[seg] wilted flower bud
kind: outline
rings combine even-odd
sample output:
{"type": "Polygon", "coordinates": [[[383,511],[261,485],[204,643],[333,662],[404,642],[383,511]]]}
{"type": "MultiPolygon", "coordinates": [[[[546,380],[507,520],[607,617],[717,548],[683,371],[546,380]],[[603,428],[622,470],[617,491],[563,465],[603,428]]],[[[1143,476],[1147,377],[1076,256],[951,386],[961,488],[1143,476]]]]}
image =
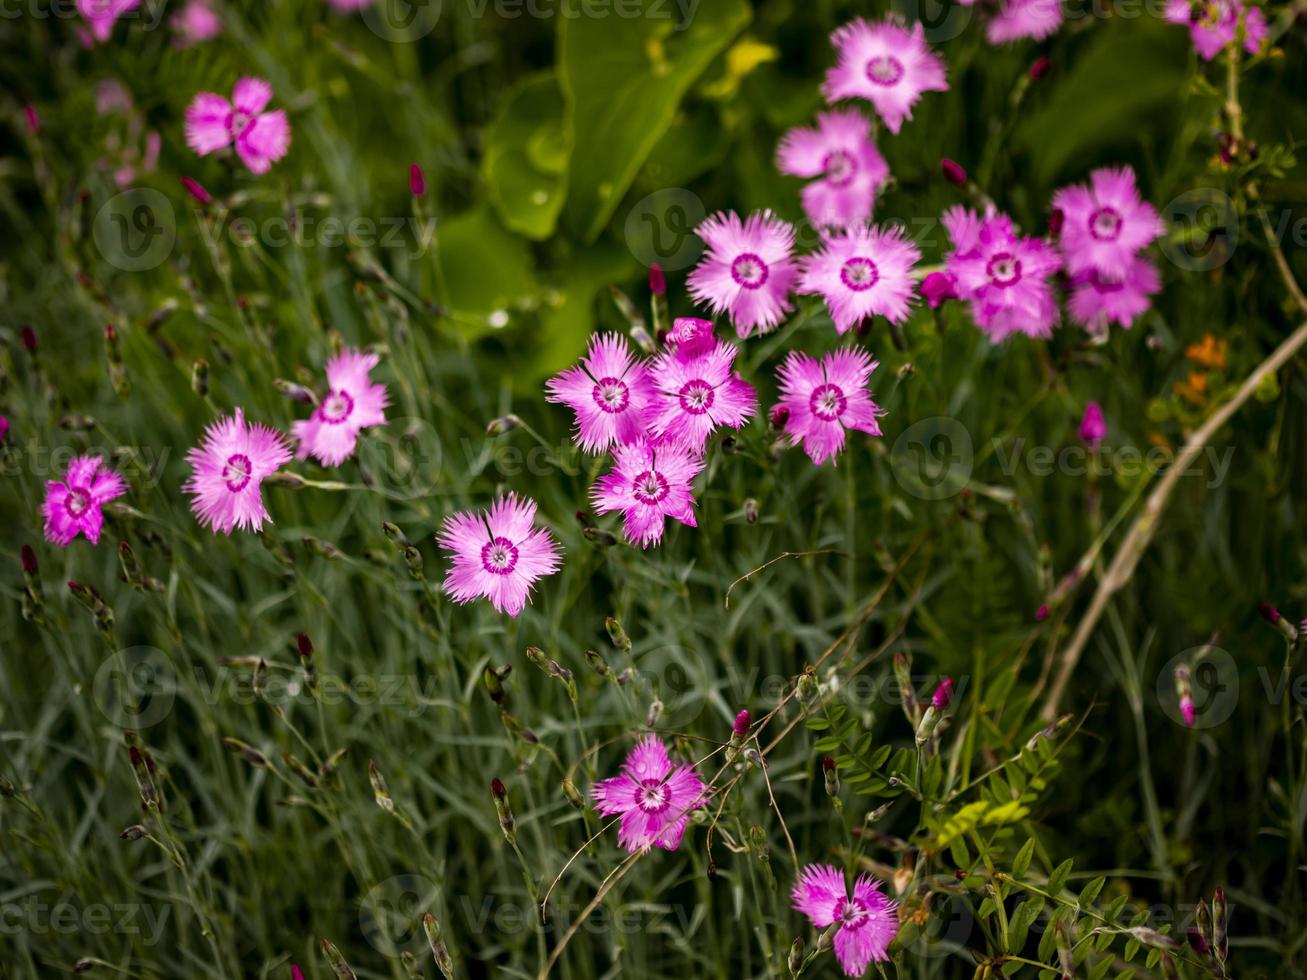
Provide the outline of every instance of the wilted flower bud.
{"type": "Polygon", "coordinates": [[[800,702],[805,708],[809,708],[816,702],[818,695],[818,686],[814,675],[809,668],[800,675],[796,683],[796,693],[800,702]]]}
{"type": "Polygon", "coordinates": [[[496,777],[491,780],[491,791],[501,830],[510,845],[515,845],[515,822],[507,796],[506,786],[496,777]]]}
{"type": "Polygon", "coordinates": [[[753,498],[748,498],[744,501],[743,510],[745,519],[748,524],[756,524],[759,514],[759,502],[753,498]]]}
{"type": "Polygon", "coordinates": [[[20,554],[21,565],[25,574],[30,575],[36,575],[40,572],[37,557],[30,545],[23,544],[20,554]]]}
{"type": "Polygon", "coordinates": [[[650,705],[646,718],[645,724],[647,728],[652,728],[656,726],[662,715],[664,710],[664,705],[661,700],[655,699],[650,705]]]}

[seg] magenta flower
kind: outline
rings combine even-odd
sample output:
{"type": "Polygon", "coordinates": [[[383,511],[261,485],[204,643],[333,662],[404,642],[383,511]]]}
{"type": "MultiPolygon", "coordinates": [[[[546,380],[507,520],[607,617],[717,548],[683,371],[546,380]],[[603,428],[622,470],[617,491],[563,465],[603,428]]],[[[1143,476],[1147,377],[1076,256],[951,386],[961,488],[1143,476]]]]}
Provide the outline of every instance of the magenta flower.
{"type": "Polygon", "coordinates": [[[625,338],[615,333],[604,333],[591,336],[588,351],[577,366],[564,371],[549,380],[546,385],[546,401],[567,405],[574,411],[577,430],[574,439],[587,452],[602,452],[614,444],[632,443],[645,433],[654,392],[645,361],[634,358],[625,338]]]}
{"type": "Polygon", "coordinates": [[[453,561],[442,587],[456,603],[465,604],[479,598],[487,598],[496,610],[515,617],[522,611],[535,581],[558,570],[561,563],[561,552],[548,529],[533,526],[537,508],[536,501],[511,494],[496,500],[488,511],[458,513],[446,518],[437,537],[440,546],[452,553],[453,561]]]}
{"type": "Polygon", "coordinates": [[[1154,265],[1145,258],[1134,257],[1123,279],[1113,280],[1092,269],[1074,276],[1071,281],[1072,290],[1068,303],[1068,310],[1072,318],[1092,333],[1104,333],[1112,322],[1128,330],[1136,318],[1150,307],[1151,301],[1149,297],[1160,290],[1160,278],[1154,265]]]}
{"type": "Polygon", "coordinates": [[[682,317],[675,319],[666,339],[667,346],[678,356],[685,359],[697,357],[713,349],[716,343],[712,321],[698,318],[682,317]]]}
{"type": "Polygon", "coordinates": [[[870,100],[891,133],[898,133],[904,120],[912,118],[912,108],[925,91],[948,91],[944,62],[927,47],[922,26],[917,22],[910,30],[888,19],[874,24],[858,18],[832,32],[831,40],[837,51],[837,65],[827,71],[823,91],[828,103],[855,97],[870,100]]]}
{"type": "Polygon", "coordinates": [[[968,301],[977,324],[996,345],[1014,333],[1041,338],[1049,336],[1058,316],[1057,306],[1049,279],[1061,265],[1055,249],[1039,238],[1016,236],[1010,217],[1000,214],[981,218],[970,210],[957,206],[944,213],[942,220],[956,248],[947,258],[946,270],[954,279],[959,297],[968,301]]]}
{"type": "Polygon", "coordinates": [[[919,249],[895,226],[882,231],[872,226],[859,228],[829,237],[819,251],[803,260],[799,292],[823,295],[837,331],[842,335],[867,317],[880,315],[898,324],[908,317],[914,297],[914,282],[910,272],[921,257],[919,249]]]}
{"type": "Polygon", "coordinates": [[[843,451],[846,429],[853,429],[875,436],[882,434],[876,417],[882,413],[867,389],[869,378],[878,364],[862,349],[846,349],[827,353],[819,361],[801,352],[791,351],[776,373],[781,396],[779,406],[788,412],[784,428],[793,446],[803,442],[804,450],[817,466],[843,451]]]}
{"type": "Polygon", "coordinates": [[[651,734],[638,741],[626,757],[621,775],[598,782],[592,788],[591,794],[599,813],[606,816],[622,813],[618,838],[620,844],[632,853],[657,846],[669,851],[677,850],[685,830],[690,811],[703,805],[707,798],[707,788],[692,766],[686,765],[673,766],[665,746],[657,736],[651,734]]]}
{"type": "Polygon", "coordinates": [[[223,24],[220,14],[213,8],[208,0],[191,0],[171,18],[170,23],[176,36],[175,42],[178,47],[185,48],[210,40],[222,34],[223,24]]]}
{"type": "Polygon", "coordinates": [[[932,707],[937,711],[942,711],[946,709],[950,703],[952,699],[954,691],[954,683],[951,678],[945,677],[937,687],[932,696],[932,707]]]}
{"type": "Polygon", "coordinates": [[[791,225],[765,211],[752,214],[744,222],[733,212],[715,214],[700,224],[695,232],[708,245],[708,252],[688,277],[689,292],[696,302],[708,305],[716,315],[728,310],[740,338],[748,337],[756,330],[762,334],[776,327],[784,314],[791,309],[788,296],[797,275],[797,268],[792,255],[794,231],[791,225]]]}
{"type": "Polygon", "coordinates": [[[952,276],[946,272],[936,272],[928,273],[920,283],[919,290],[931,309],[936,309],[946,300],[957,299],[956,282],[952,276]]]}
{"type": "Polygon", "coordinates": [[[1002,0],[986,25],[986,38],[993,46],[1024,38],[1043,39],[1056,32],[1062,23],[1063,13],[1060,0],[1002,0]]]}
{"type": "Polygon", "coordinates": [[[237,407],[232,416],[220,418],[207,428],[200,445],[187,453],[193,473],[182,490],[193,496],[192,509],[202,524],[215,532],[229,534],[236,528],[260,531],[265,520],[270,520],[261,496],[261,482],[291,459],[291,452],[282,434],[274,429],[258,423],[247,425],[242,410],[237,407]]]}
{"type": "Polygon", "coordinates": [[[299,442],[295,458],[303,460],[311,455],[327,466],[336,467],[354,454],[359,433],[365,428],[384,424],[388,397],[385,385],[372,382],[368,374],[379,362],[378,355],[346,348],[326,362],[326,375],[330,390],[308,419],[297,420],[291,424],[292,434],[299,442]]]}
{"type": "Polygon", "coordinates": [[[264,111],[272,96],[271,84],[261,79],[246,77],[237,82],[230,102],[223,96],[208,92],[198,92],[185,112],[185,136],[187,144],[201,157],[234,144],[237,155],[254,174],[262,174],[287,153],[291,142],[291,129],[284,110],[264,111]]]}
{"type": "Polygon", "coordinates": [[[1259,7],[1247,7],[1239,0],[1168,0],[1165,10],[1165,17],[1170,23],[1188,25],[1195,50],[1205,60],[1212,60],[1237,38],[1248,53],[1257,55],[1270,31],[1263,12],[1259,7]]]}
{"type": "Polygon", "coordinates": [[[679,352],[663,354],[656,359],[651,370],[653,382],[658,394],[650,419],[651,432],[659,440],[681,444],[695,453],[702,453],[709,437],[719,424],[738,429],[756,410],[756,395],[752,386],[732,370],[737,348],[729,343],[715,342],[711,349],[693,356],[682,356],[679,352]]]}
{"type": "Polygon", "coordinates": [[[1104,440],[1107,434],[1107,427],[1101,408],[1097,402],[1091,401],[1086,405],[1078,431],[1079,438],[1092,448],[1098,448],[1104,440]]]}
{"type": "Polygon", "coordinates": [[[843,873],[833,865],[810,865],[806,866],[791,890],[792,907],[807,916],[816,929],[824,929],[838,922],[839,926],[833,941],[835,953],[845,974],[851,977],[863,976],[872,960],[883,961],[888,959],[887,949],[898,931],[897,904],[881,893],[879,883],[866,874],[858,876],[850,897],[843,873]]]}
{"type": "Polygon", "coordinates": [[[94,545],[98,543],[103,525],[102,505],[126,493],[126,484],[120,476],[108,467],[101,456],[78,456],[71,459],[62,480],[48,480],[42,509],[45,539],[61,547],[67,547],[80,532],[94,545]]]}
{"type": "Polygon", "coordinates": [[[777,153],[777,165],[780,172],[812,180],[801,193],[805,214],[814,225],[842,228],[870,220],[877,190],[889,176],[889,168],[871,138],[871,123],[860,113],[851,109],[818,114],[816,128],[792,128],[781,141],[777,153]]]}
{"type": "Polygon", "coordinates": [[[697,527],[691,483],[704,467],[702,458],[684,446],[676,444],[654,444],[642,439],[633,444],[618,446],[614,451],[615,466],[612,472],[600,478],[591,492],[597,514],[623,511],[626,538],[631,542],[639,542],[643,549],[660,542],[666,518],[670,517],[689,527],[697,527]]]}
{"type": "Polygon", "coordinates": [[[77,10],[88,23],[90,33],[96,42],[104,42],[109,38],[116,22],[122,16],[140,5],[140,0],[77,0],[77,10]]]}
{"type": "Polygon", "coordinates": [[[1153,242],[1164,230],[1159,214],[1153,206],[1139,197],[1133,169],[1126,167],[1101,168],[1091,172],[1089,185],[1074,185],[1062,188],[1055,193],[1051,204],[1064,215],[1059,242],[1068,273],[1074,275],[1093,269],[1110,279],[1119,280],[1127,274],[1138,252],[1153,242]]]}

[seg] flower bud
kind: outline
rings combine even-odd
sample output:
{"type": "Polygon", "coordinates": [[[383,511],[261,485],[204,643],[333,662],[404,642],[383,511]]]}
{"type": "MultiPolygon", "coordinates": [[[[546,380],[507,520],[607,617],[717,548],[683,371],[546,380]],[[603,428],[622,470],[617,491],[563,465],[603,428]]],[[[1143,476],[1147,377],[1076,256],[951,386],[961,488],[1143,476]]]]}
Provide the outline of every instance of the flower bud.
{"type": "Polygon", "coordinates": [[[303,386],[285,379],[278,378],[273,380],[273,387],[281,394],[303,404],[316,405],[318,400],[315,394],[310,390],[303,386]]]}
{"type": "Polygon", "coordinates": [[[446,980],[453,980],[454,974],[454,965],[443,938],[442,930],[437,919],[432,913],[428,912],[423,915],[423,928],[435,962],[446,980]]]}
{"type": "Polygon", "coordinates": [[[1195,707],[1192,700],[1190,677],[1190,670],[1187,665],[1181,664],[1175,668],[1174,679],[1180,712],[1186,726],[1192,728],[1195,723],[1195,707]]]}
{"type": "Polygon", "coordinates": [[[753,498],[749,498],[744,501],[743,510],[746,523],[751,524],[756,524],[759,516],[759,502],[753,498]]]}
{"type": "Polygon", "coordinates": [[[38,340],[35,332],[30,325],[23,325],[20,330],[20,339],[23,346],[29,354],[34,355],[38,352],[38,340]]]}
{"type": "Polygon", "coordinates": [[[956,283],[953,276],[945,272],[931,272],[922,279],[919,287],[919,291],[931,309],[937,309],[944,301],[958,298],[956,283]]]}
{"type": "Polygon", "coordinates": [[[34,136],[40,133],[41,123],[38,111],[33,104],[27,103],[24,108],[25,123],[30,135],[34,136]]]}
{"type": "Polygon", "coordinates": [[[484,669],[482,677],[484,685],[493,703],[501,706],[505,703],[507,695],[502,682],[511,670],[511,666],[499,670],[488,664],[484,669]]]}
{"type": "Polygon", "coordinates": [[[1219,886],[1215,889],[1212,905],[1212,944],[1215,955],[1223,964],[1228,956],[1228,912],[1225,894],[1223,888],[1219,886]]]}
{"type": "Polygon", "coordinates": [[[564,778],[561,784],[562,789],[565,796],[571,803],[579,809],[584,809],[585,801],[572,778],[570,776],[564,778]]]}
{"type": "Polygon", "coordinates": [[[39,574],[39,567],[37,557],[31,546],[24,544],[20,551],[22,569],[26,575],[33,576],[39,574]]]}
{"type": "Polygon", "coordinates": [[[801,937],[796,937],[790,947],[787,959],[787,964],[791,977],[797,977],[802,973],[804,966],[804,957],[803,953],[804,949],[803,941],[801,937]]]}
{"type": "Polygon", "coordinates": [[[1296,639],[1297,631],[1294,625],[1278,611],[1276,607],[1264,602],[1258,604],[1258,612],[1268,623],[1276,627],[1287,639],[1292,640],[1296,639]]]}
{"type": "Polygon", "coordinates": [[[1047,75],[1052,66],[1051,60],[1045,56],[1040,56],[1032,64],[1028,71],[1028,75],[1031,81],[1038,81],[1047,75]]]}
{"type": "Polygon", "coordinates": [[[733,740],[742,740],[748,733],[751,718],[750,712],[746,709],[740,711],[734,719],[733,728],[733,740]]]}
{"type": "Polygon", "coordinates": [[[510,845],[515,845],[516,840],[514,819],[507,795],[506,787],[499,778],[495,777],[491,782],[490,787],[501,831],[510,845]]]}
{"type": "Polygon", "coordinates": [[[773,407],[769,415],[769,421],[772,428],[778,430],[783,429],[788,421],[790,413],[789,408],[782,405],[778,405],[773,407]]]}
{"type": "Polygon", "coordinates": [[[584,655],[594,671],[601,677],[611,677],[611,672],[610,668],[604,657],[596,651],[592,649],[585,649],[584,655]]]}
{"type": "Polygon", "coordinates": [[[625,653],[629,653],[632,648],[632,642],[624,630],[620,621],[615,616],[608,616],[605,621],[605,628],[615,648],[625,653]]]}
{"type": "Polygon", "coordinates": [[[186,192],[201,205],[208,205],[211,201],[211,195],[199,182],[188,176],[182,176],[181,183],[186,192]]]}
{"type": "Polygon", "coordinates": [[[945,157],[940,163],[941,168],[944,178],[956,186],[961,187],[966,185],[968,178],[967,174],[964,168],[954,161],[945,157]]]}
{"type": "Polygon", "coordinates": [[[209,365],[205,359],[201,358],[194,362],[191,373],[191,389],[198,397],[206,397],[209,392],[209,365]]]}
{"type": "Polygon", "coordinates": [[[253,767],[258,768],[270,768],[270,764],[267,758],[259,751],[244,741],[230,737],[225,737],[221,739],[223,745],[237,754],[253,767]]]}
{"type": "Polygon", "coordinates": [[[409,169],[409,186],[412,196],[417,197],[422,197],[425,193],[426,187],[424,174],[422,168],[416,163],[412,163],[409,169]]]}
{"type": "Polygon", "coordinates": [[[1065,219],[1064,212],[1059,208],[1054,208],[1050,213],[1048,228],[1050,236],[1057,236],[1062,229],[1065,219]]]}
{"type": "Polygon", "coordinates": [[[521,419],[512,413],[492,420],[487,426],[486,431],[486,435],[490,437],[495,437],[511,431],[521,425],[521,419]]]}
{"type": "Polygon", "coordinates": [[[649,271],[649,285],[651,293],[655,296],[665,295],[666,291],[666,283],[664,273],[660,265],[656,264],[651,264],[649,271]]]}
{"type": "Polygon", "coordinates": [[[937,711],[944,711],[949,705],[953,696],[954,686],[954,681],[950,678],[946,677],[937,687],[932,697],[932,707],[937,711]]]}
{"type": "Polygon", "coordinates": [[[344,959],[341,953],[330,940],[323,938],[320,943],[338,980],[357,980],[356,975],[344,959]]]}
{"type": "Polygon", "coordinates": [[[825,788],[827,795],[838,802],[841,785],[835,760],[829,756],[825,756],[822,761],[825,788]]]}

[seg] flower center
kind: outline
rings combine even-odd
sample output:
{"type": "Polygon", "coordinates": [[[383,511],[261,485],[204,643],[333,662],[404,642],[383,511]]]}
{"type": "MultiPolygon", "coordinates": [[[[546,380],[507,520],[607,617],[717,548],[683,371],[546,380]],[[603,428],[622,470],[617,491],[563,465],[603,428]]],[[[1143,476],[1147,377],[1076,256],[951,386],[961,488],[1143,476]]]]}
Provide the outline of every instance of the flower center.
{"type": "Polygon", "coordinates": [[[603,411],[610,414],[619,413],[626,409],[629,403],[629,389],[622,380],[611,377],[605,377],[595,384],[593,391],[593,398],[597,406],[603,411]]]}
{"type": "Polygon", "coordinates": [[[252,119],[250,114],[243,112],[238,109],[233,109],[228,126],[229,130],[234,138],[242,134],[252,119]]]}
{"type": "Polygon", "coordinates": [[[636,801],[641,810],[649,814],[659,813],[666,809],[669,804],[669,793],[667,787],[662,781],[655,779],[646,779],[641,782],[636,792],[636,801]]]}
{"type": "Polygon", "coordinates": [[[510,574],[514,569],[517,563],[519,555],[518,548],[508,539],[501,537],[494,537],[482,548],[481,557],[484,569],[491,574],[500,575],[510,574]]]}
{"type": "Polygon", "coordinates": [[[847,399],[842,389],[835,385],[828,383],[814,388],[810,396],[810,409],[818,417],[826,421],[836,420],[847,409],[847,399]]]}
{"type": "Polygon", "coordinates": [[[895,85],[903,78],[904,70],[902,62],[891,55],[883,54],[871,59],[866,63],[865,70],[866,75],[872,83],[887,87],[895,85]]]}
{"type": "Polygon", "coordinates": [[[872,287],[879,281],[880,275],[877,267],[872,260],[860,257],[855,257],[846,261],[840,271],[840,278],[844,285],[849,289],[856,292],[862,292],[872,287]]]}
{"type": "Polygon", "coordinates": [[[1021,261],[1009,252],[1000,252],[990,258],[986,267],[986,273],[992,284],[1001,288],[1009,287],[1020,281],[1022,274],[1022,266],[1021,261]]]}
{"type": "Polygon", "coordinates": [[[834,186],[841,187],[847,185],[855,176],[858,168],[855,158],[845,150],[835,150],[825,156],[822,166],[826,181],[834,186]]]}
{"type": "Polygon", "coordinates": [[[222,478],[230,491],[234,493],[242,491],[250,482],[252,475],[252,463],[248,456],[239,453],[229,456],[222,470],[222,478]]]}
{"type": "Polygon", "coordinates": [[[1092,237],[1101,241],[1115,241],[1122,230],[1122,219],[1120,213],[1110,207],[1100,207],[1090,216],[1089,229],[1092,237]]]}
{"type": "Polygon", "coordinates": [[[669,483],[663,475],[653,470],[646,470],[638,475],[633,482],[632,492],[634,497],[642,503],[652,505],[658,503],[666,497],[669,491],[669,483]]]}
{"type": "Polygon", "coordinates": [[[67,512],[71,517],[76,518],[83,514],[88,508],[91,502],[89,491],[80,487],[71,487],[65,501],[65,507],[67,512]]]}
{"type": "Polygon", "coordinates": [[[706,413],[714,402],[715,394],[712,386],[702,379],[692,379],[683,386],[678,393],[681,406],[688,413],[694,415],[701,415],[706,413]]]}
{"type": "Polygon", "coordinates": [[[1096,292],[1100,294],[1115,293],[1121,291],[1124,287],[1124,283],[1119,281],[1112,281],[1101,276],[1097,270],[1092,270],[1089,277],[1089,282],[1096,292]]]}
{"type": "Polygon", "coordinates": [[[351,414],[354,408],[354,402],[351,396],[345,391],[332,391],[320,406],[320,415],[323,420],[331,424],[338,424],[344,422],[351,414]]]}
{"type": "Polygon", "coordinates": [[[840,922],[842,929],[859,929],[871,922],[871,916],[865,906],[855,898],[842,900],[835,911],[835,919],[840,922]]]}
{"type": "Polygon", "coordinates": [[[767,282],[769,275],[769,269],[766,263],[757,254],[746,252],[738,255],[734,260],[731,266],[731,273],[734,280],[740,285],[749,289],[757,289],[767,282]]]}

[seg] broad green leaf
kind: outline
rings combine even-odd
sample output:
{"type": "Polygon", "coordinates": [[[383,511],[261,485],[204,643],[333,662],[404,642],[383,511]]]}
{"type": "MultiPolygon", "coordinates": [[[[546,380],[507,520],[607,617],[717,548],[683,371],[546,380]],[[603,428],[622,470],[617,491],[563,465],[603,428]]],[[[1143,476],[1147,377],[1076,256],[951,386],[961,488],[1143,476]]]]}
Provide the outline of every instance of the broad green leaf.
{"type": "Polygon", "coordinates": [[[529,238],[542,240],[552,234],[564,201],[569,150],[562,93],[553,71],[526,77],[505,94],[487,130],[483,170],[491,202],[503,223],[509,228],[529,238]]]}
{"type": "Polygon", "coordinates": [[[651,151],[671,125],[682,98],[718,54],[737,36],[752,16],[746,0],[718,0],[700,5],[689,22],[679,25],[675,6],[659,0],[639,0],[640,16],[559,18],[558,63],[572,148],[567,200],[568,222],[589,242],[598,236],[651,151]]]}
{"type": "Polygon", "coordinates": [[[531,257],[524,243],[504,229],[489,209],[479,208],[458,215],[440,224],[437,231],[438,255],[446,291],[442,299],[454,312],[454,319],[462,329],[474,334],[491,329],[501,318],[489,319],[491,314],[502,314],[503,323],[507,323],[509,310],[537,297],[538,286],[533,276],[531,257]]]}

